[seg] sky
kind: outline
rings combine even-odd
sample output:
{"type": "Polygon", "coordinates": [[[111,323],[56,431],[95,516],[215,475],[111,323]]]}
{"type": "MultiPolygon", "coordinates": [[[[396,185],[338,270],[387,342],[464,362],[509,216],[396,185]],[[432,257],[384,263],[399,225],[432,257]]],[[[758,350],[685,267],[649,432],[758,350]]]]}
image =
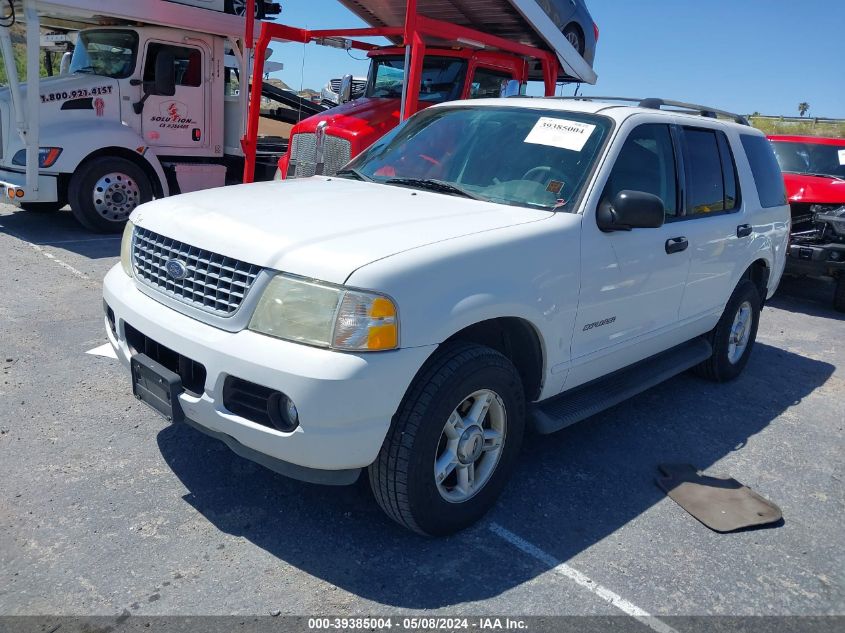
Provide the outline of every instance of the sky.
{"type": "MultiPolygon", "coordinates": [[[[845,118],[845,68],[842,64],[845,27],[845,0],[619,0],[587,0],[587,6],[601,31],[594,66],[599,78],[595,86],[581,86],[580,94],[634,97],[659,97],[703,104],[743,114],[798,116],[798,103],[807,102],[810,106],[809,116],[845,118]]],[[[319,90],[328,79],[346,74],[366,75],[367,61],[355,61],[348,52],[311,45],[273,43],[273,60],[285,63],[285,70],[273,74],[295,88],[305,87],[319,90]]],[[[293,26],[312,28],[356,27],[364,25],[335,0],[281,0],[284,10],[277,20],[293,26]]],[[[563,87],[563,94],[573,94],[574,85],[563,87]]],[[[365,58],[362,52],[351,52],[356,58],[365,58]]]]}

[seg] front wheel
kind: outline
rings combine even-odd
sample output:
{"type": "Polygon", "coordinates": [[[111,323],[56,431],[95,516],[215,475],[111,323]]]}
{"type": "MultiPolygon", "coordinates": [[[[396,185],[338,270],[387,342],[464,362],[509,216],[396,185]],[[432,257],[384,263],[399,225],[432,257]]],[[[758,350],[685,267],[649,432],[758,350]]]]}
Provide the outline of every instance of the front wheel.
{"type": "Polygon", "coordinates": [[[757,285],[745,278],[738,284],[730,298],[722,315],[715,328],[707,335],[713,349],[712,356],[695,368],[696,373],[705,378],[717,382],[724,382],[734,379],[741,373],[747,362],[756,338],[762,302],[757,285]]]}
{"type": "Polygon", "coordinates": [[[121,232],[132,211],[139,205],[152,199],[153,195],[152,186],[148,177],[142,168],[133,162],[124,158],[102,156],[84,163],[73,176],[69,189],[69,200],[74,216],[85,227],[93,231],[104,233],[121,232]]]}
{"type": "Polygon", "coordinates": [[[579,26],[574,23],[569,23],[563,30],[563,35],[578,53],[583,57],[585,50],[585,42],[584,37],[579,26]]]}
{"type": "Polygon", "coordinates": [[[519,452],[525,424],[525,399],[519,374],[507,358],[492,349],[478,345],[452,344],[437,353],[413,382],[397,412],[377,459],[369,468],[369,480],[377,502],[388,515],[400,524],[423,535],[436,536],[451,534],[469,526],[483,516],[494,504],[510,475],[519,452]]]}

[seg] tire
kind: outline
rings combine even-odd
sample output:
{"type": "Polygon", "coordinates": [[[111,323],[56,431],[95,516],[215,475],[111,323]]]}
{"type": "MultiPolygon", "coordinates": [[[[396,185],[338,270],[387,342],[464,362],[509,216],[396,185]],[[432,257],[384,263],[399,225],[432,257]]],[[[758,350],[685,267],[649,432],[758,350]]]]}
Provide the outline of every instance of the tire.
{"type": "Polygon", "coordinates": [[[833,303],[834,309],[840,312],[845,312],[845,274],[841,273],[837,276],[834,292],[834,298],[833,303]]]}
{"type": "Polygon", "coordinates": [[[378,503],[388,516],[404,527],[426,536],[444,536],[468,527],[482,517],[494,504],[509,478],[519,453],[525,426],[525,398],[519,374],[510,361],[498,352],[480,345],[458,343],[445,346],[428,361],[409,388],[396,414],[378,457],[368,470],[371,488],[378,503]],[[489,397],[489,406],[481,417],[485,437],[479,437],[478,426],[464,422],[473,418],[471,405],[481,402],[489,397]],[[439,484],[435,477],[435,462],[438,457],[448,462],[452,456],[456,462],[439,484]],[[446,421],[452,421],[459,408],[465,419],[456,428],[458,438],[446,439],[446,421]],[[476,487],[464,483],[468,493],[460,488],[460,473],[474,471],[476,487]],[[502,441],[496,448],[494,438],[487,435],[498,434],[502,441]]]}
{"type": "Polygon", "coordinates": [[[92,231],[104,233],[116,233],[121,231],[132,210],[139,205],[152,199],[153,195],[152,186],[148,177],[142,168],[135,163],[123,158],[110,156],[102,156],[84,163],[73,176],[69,188],[69,200],[74,216],[85,227],[92,231]]]}
{"type": "Polygon", "coordinates": [[[727,382],[737,377],[746,365],[755,341],[762,303],[757,286],[750,280],[743,278],[734,290],[717,325],[707,336],[714,352],[711,357],[694,368],[695,373],[702,377],[715,382],[727,382]],[[741,339],[746,341],[740,352],[739,345],[732,347],[732,340],[735,334],[740,308],[750,310],[749,319],[740,333],[741,339]]]}
{"type": "Polygon", "coordinates": [[[576,51],[583,57],[585,50],[585,38],[579,25],[573,22],[565,27],[562,32],[563,34],[576,51]]]}
{"type": "Polygon", "coordinates": [[[21,208],[25,211],[33,213],[51,213],[59,211],[66,203],[59,201],[55,202],[22,203],[20,204],[21,208]]]}

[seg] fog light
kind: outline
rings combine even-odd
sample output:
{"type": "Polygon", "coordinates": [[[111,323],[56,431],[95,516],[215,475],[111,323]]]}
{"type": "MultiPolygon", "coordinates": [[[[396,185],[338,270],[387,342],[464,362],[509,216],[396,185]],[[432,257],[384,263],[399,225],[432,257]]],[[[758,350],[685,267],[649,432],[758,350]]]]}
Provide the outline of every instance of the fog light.
{"type": "Polygon", "coordinates": [[[273,391],[267,399],[267,414],[273,426],[283,432],[289,432],[294,430],[298,424],[298,412],[292,401],[287,396],[277,391],[273,391]]]}

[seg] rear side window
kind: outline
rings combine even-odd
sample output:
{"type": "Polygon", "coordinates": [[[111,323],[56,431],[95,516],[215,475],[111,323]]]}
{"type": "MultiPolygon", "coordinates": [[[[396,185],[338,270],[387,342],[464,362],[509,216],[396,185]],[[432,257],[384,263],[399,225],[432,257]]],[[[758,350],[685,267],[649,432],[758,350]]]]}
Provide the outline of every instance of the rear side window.
{"type": "Polygon", "coordinates": [[[744,134],[739,137],[748,158],[762,208],[767,208],[785,205],[787,201],[783,176],[769,141],[761,136],[744,134]]]}
{"type": "Polygon", "coordinates": [[[698,216],[718,212],[735,210],[739,205],[735,164],[726,138],[722,132],[706,129],[684,127],[683,131],[684,161],[687,189],[686,204],[686,216],[698,216]]]}

